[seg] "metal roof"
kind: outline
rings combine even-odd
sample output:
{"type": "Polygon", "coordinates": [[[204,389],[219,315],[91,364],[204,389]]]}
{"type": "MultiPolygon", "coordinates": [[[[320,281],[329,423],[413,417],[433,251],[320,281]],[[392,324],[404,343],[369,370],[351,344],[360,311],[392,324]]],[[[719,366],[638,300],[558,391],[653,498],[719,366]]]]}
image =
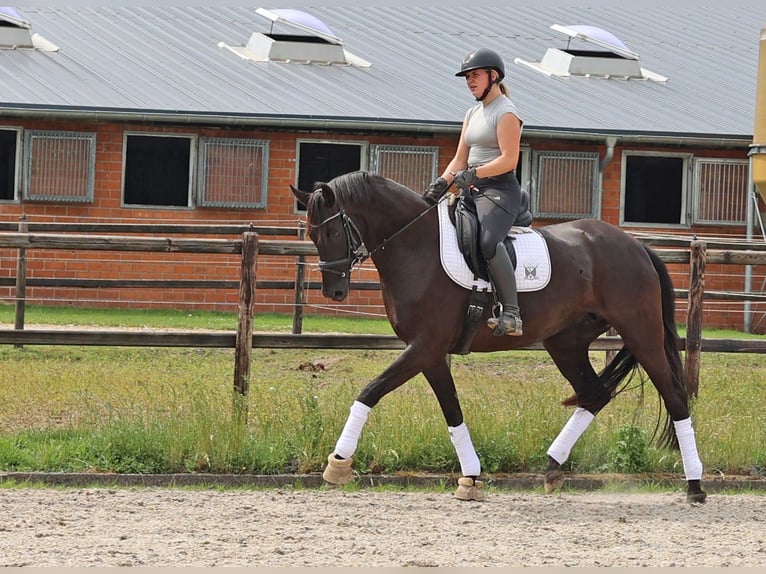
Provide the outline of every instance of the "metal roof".
{"type": "Polygon", "coordinates": [[[474,103],[462,79],[453,76],[466,52],[481,45],[500,52],[507,65],[507,84],[525,122],[525,132],[624,134],[724,139],[752,137],[760,26],[766,15],[761,3],[716,2],[703,7],[685,3],[645,6],[600,5],[591,9],[588,0],[572,0],[568,6],[535,2],[513,7],[498,0],[495,7],[465,2],[466,6],[298,7],[327,25],[350,52],[370,63],[369,67],[315,63],[260,62],[242,57],[225,47],[244,47],[254,32],[268,33],[272,22],[255,12],[259,5],[112,7],[17,7],[36,35],[59,50],[0,49],[0,114],[87,117],[157,118],[256,125],[349,127],[427,131],[457,131],[466,108],[474,103]],[[667,82],[619,78],[547,76],[514,60],[540,61],[548,48],[566,48],[568,39],[550,28],[554,26],[592,25],[613,34],[640,57],[641,66],[668,78],[667,82]]]}

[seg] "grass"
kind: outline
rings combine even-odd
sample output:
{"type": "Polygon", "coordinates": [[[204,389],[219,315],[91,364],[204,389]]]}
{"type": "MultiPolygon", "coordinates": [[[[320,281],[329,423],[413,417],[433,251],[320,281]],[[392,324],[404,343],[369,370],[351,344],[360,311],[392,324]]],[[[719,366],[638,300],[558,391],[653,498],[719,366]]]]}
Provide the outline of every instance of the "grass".
{"type": "MultiPolygon", "coordinates": [[[[198,311],[143,309],[119,309],[97,308],[87,309],[68,307],[27,306],[25,313],[25,326],[32,329],[36,325],[68,325],[97,326],[107,328],[134,328],[138,327],[159,328],[190,329],[237,330],[237,313],[198,311]]],[[[307,315],[303,317],[302,331],[308,333],[328,332],[330,328],[338,332],[356,334],[394,334],[387,319],[350,317],[326,317],[307,315]]],[[[292,315],[257,313],[254,320],[254,331],[290,332],[292,328],[292,315]]],[[[14,324],[14,305],[0,304],[0,323],[14,324]]]]}
{"type": "MultiPolygon", "coordinates": [[[[312,349],[254,349],[246,424],[242,424],[233,405],[242,400],[233,390],[233,349],[204,349],[36,346],[0,348],[0,470],[141,473],[196,472],[273,474],[321,471],[360,388],[392,362],[398,351],[348,351],[312,349]]],[[[572,392],[544,351],[512,351],[452,357],[452,367],[465,416],[486,473],[539,472],[545,467],[547,448],[572,412],[559,403],[572,392]]],[[[700,452],[708,474],[766,476],[766,421],[761,412],[766,400],[766,362],[755,354],[703,354],[700,394],[692,410],[700,452]]],[[[354,465],[358,472],[459,472],[459,468],[436,400],[420,375],[384,399],[373,411],[360,441],[354,465]]],[[[661,411],[656,393],[649,385],[643,394],[636,388],[618,397],[596,419],[574,449],[566,468],[577,473],[683,473],[679,453],[655,448],[651,435],[661,411]]],[[[63,324],[125,327],[235,329],[237,319],[226,314],[166,311],[28,308],[26,324],[63,324]]],[[[304,332],[391,333],[385,320],[305,317],[304,332]]],[[[284,315],[257,315],[256,330],[290,332],[292,319],[284,315]]],[[[0,322],[12,322],[12,310],[0,305],[0,322]]],[[[604,353],[593,353],[594,365],[603,365],[604,353]]],[[[727,335],[706,332],[706,337],[723,338],[727,335]]]]}

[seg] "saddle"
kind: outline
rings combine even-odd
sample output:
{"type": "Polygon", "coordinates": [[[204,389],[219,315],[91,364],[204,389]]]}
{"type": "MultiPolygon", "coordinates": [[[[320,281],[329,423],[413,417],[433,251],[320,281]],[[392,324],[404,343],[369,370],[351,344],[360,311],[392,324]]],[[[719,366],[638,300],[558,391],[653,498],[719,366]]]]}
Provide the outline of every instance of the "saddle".
{"type": "MultiPolygon", "coordinates": [[[[486,281],[490,281],[486,262],[481,253],[479,246],[479,224],[475,203],[471,194],[461,194],[457,201],[449,206],[449,217],[455,227],[459,250],[475,278],[480,278],[486,281]]],[[[475,335],[483,317],[485,308],[489,301],[490,295],[486,289],[480,290],[474,286],[471,292],[460,338],[452,352],[456,354],[468,354],[471,342],[475,335]]],[[[529,209],[529,192],[523,188],[519,212],[512,226],[529,227],[533,221],[533,217],[529,209]]],[[[509,235],[504,240],[504,244],[509,254],[514,270],[517,264],[516,252],[513,244],[514,238],[509,235]]]]}
{"type": "MultiPolygon", "coordinates": [[[[455,227],[460,251],[468,266],[475,276],[486,281],[490,281],[486,262],[480,253],[478,232],[479,224],[474,198],[469,194],[461,194],[457,200],[450,205],[449,213],[450,219],[455,227]]],[[[529,209],[529,193],[526,189],[522,189],[519,212],[513,224],[517,227],[529,227],[533,221],[533,217],[529,209]]],[[[514,238],[509,235],[504,240],[504,244],[509,254],[512,263],[515,270],[517,263],[516,251],[513,244],[514,238]]]]}

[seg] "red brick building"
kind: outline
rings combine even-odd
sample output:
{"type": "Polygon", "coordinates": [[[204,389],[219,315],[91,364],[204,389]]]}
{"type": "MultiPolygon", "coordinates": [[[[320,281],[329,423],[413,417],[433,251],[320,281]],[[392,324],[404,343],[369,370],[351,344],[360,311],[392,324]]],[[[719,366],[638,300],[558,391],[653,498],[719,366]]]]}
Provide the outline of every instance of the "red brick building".
{"type": "MultiPolygon", "coordinates": [[[[763,208],[752,194],[747,153],[751,143],[758,27],[744,24],[749,11],[685,15],[669,7],[665,24],[625,27],[618,14],[605,9],[598,28],[554,26],[565,40],[551,40],[546,10],[523,12],[511,23],[493,21],[490,10],[475,9],[463,35],[456,39],[445,19],[416,10],[382,11],[371,25],[360,10],[255,13],[249,8],[216,9],[0,10],[0,72],[6,80],[0,90],[0,222],[6,231],[23,216],[30,222],[231,224],[295,227],[304,215],[288,190],[291,184],[307,189],[315,182],[357,169],[375,170],[419,190],[447,165],[455,147],[463,112],[471,105],[462,80],[452,77],[463,53],[478,42],[471,30],[496,31],[480,40],[505,56],[510,90],[526,121],[518,177],[531,193],[535,225],[593,216],[630,230],[764,242],[754,224],[763,208]],[[723,19],[745,38],[732,39],[737,66],[702,36],[705,22],[723,19]],[[695,61],[669,48],[663,55],[641,33],[651,32],[698,45],[695,61]],[[701,19],[699,27],[674,27],[682,17],[701,19]],[[694,77],[696,64],[706,68],[707,82],[694,77]],[[605,31],[605,27],[638,49],[637,53],[605,31]],[[571,49],[572,41],[582,41],[585,49],[571,49]]],[[[29,251],[27,277],[113,279],[184,278],[237,281],[239,270],[237,257],[29,251]]],[[[237,290],[33,287],[27,294],[31,300],[86,305],[163,306],[236,311],[237,290]]],[[[707,290],[743,291],[746,273],[758,292],[764,281],[763,267],[708,266],[707,290]]],[[[358,290],[340,310],[310,290],[306,312],[380,313],[380,297],[376,291],[358,290]]],[[[706,325],[740,328],[747,322],[740,304],[718,303],[706,310],[706,325]]],[[[259,290],[257,311],[291,312],[295,294],[288,289],[259,290]]],[[[259,262],[258,280],[295,278],[295,258],[273,257],[259,262]]],[[[0,295],[12,302],[17,250],[0,247],[0,295]]],[[[672,266],[677,289],[688,286],[685,268],[672,266]]],[[[375,280],[374,268],[359,270],[354,281],[375,280]]],[[[458,20],[466,9],[444,8],[458,20]]],[[[315,270],[307,278],[320,281],[315,270]]]]}

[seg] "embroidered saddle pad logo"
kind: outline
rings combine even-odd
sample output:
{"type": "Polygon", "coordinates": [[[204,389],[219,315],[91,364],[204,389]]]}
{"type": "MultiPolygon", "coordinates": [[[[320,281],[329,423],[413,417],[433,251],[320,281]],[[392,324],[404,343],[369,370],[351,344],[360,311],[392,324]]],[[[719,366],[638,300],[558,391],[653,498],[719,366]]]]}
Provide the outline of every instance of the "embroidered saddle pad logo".
{"type": "MultiPolygon", "coordinates": [[[[547,245],[538,231],[528,227],[513,227],[508,234],[513,237],[517,260],[516,275],[517,291],[536,291],[544,288],[550,280],[551,266],[547,245]]],[[[468,289],[476,288],[491,290],[490,283],[480,278],[475,278],[459,249],[455,227],[450,220],[447,200],[438,203],[440,239],[440,259],[445,272],[457,284],[468,289]]]]}

